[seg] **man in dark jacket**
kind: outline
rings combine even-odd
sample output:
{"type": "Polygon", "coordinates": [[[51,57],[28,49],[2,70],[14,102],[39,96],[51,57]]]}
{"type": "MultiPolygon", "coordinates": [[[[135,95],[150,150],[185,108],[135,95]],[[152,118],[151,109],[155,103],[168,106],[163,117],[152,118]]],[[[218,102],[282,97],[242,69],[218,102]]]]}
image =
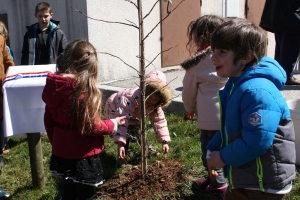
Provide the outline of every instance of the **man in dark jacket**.
{"type": "Polygon", "coordinates": [[[67,40],[65,35],[63,31],[59,28],[59,22],[51,19],[53,15],[51,8],[49,4],[45,2],[42,2],[38,4],[37,3],[35,11],[35,16],[38,20],[38,22],[32,25],[27,27],[27,31],[24,37],[22,52],[21,65],[32,65],[51,64],[55,63],[55,60],[58,55],[63,52],[64,49],[67,44],[67,40]]]}
{"type": "Polygon", "coordinates": [[[267,31],[273,32],[275,36],[276,45],[275,50],[275,60],[277,60],[284,69],[287,75],[287,80],[286,85],[300,85],[300,81],[293,77],[293,70],[298,56],[300,51],[300,0],[266,0],[264,8],[261,19],[260,26],[267,31]]]}

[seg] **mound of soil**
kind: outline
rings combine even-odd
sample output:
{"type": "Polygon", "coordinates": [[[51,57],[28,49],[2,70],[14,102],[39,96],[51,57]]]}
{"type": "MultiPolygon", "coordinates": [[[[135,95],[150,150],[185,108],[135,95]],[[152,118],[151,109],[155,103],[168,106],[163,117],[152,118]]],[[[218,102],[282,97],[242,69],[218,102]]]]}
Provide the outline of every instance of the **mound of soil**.
{"type": "Polygon", "coordinates": [[[129,168],[124,169],[121,174],[116,175],[112,177],[97,189],[97,194],[102,198],[106,200],[128,200],[147,199],[155,195],[161,195],[169,193],[175,194],[179,192],[177,189],[179,182],[185,182],[185,179],[181,173],[182,165],[181,163],[175,160],[166,160],[162,161],[158,161],[153,164],[148,165],[148,169],[147,173],[143,177],[140,165],[129,168]]]}

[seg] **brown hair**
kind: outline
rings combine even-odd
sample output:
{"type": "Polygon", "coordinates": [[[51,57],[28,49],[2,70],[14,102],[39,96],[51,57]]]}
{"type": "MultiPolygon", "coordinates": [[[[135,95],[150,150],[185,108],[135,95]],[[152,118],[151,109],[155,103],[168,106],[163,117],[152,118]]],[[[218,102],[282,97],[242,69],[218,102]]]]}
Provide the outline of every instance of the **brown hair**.
{"type": "Polygon", "coordinates": [[[8,35],[8,31],[5,25],[1,20],[0,23],[0,35],[2,35],[3,36],[5,40],[7,40],[9,33],[8,35]]]}
{"type": "Polygon", "coordinates": [[[59,55],[56,61],[57,72],[62,73],[71,74],[75,76],[77,80],[76,89],[73,95],[72,100],[69,107],[70,114],[73,119],[73,124],[81,126],[81,133],[82,135],[89,132],[93,127],[95,120],[100,119],[101,110],[102,102],[102,95],[101,91],[97,88],[96,84],[98,75],[98,62],[96,50],[93,45],[86,41],[81,39],[77,39],[67,45],[63,53],[59,55]]]}
{"type": "Polygon", "coordinates": [[[187,30],[188,42],[186,46],[190,53],[195,49],[199,48],[203,43],[209,43],[211,38],[211,36],[214,30],[224,22],[224,19],[218,16],[214,15],[204,15],[200,17],[191,21],[189,25],[187,30]]]}
{"type": "Polygon", "coordinates": [[[263,33],[255,24],[248,20],[239,18],[235,19],[231,20],[224,23],[216,29],[212,36],[211,41],[211,46],[212,50],[216,49],[233,50],[235,57],[233,63],[235,64],[242,59],[251,51],[253,52],[254,56],[253,60],[249,64],[254,65],[265,55],[266,45],[267,44],[265,35],[263,33]]]}
{"type": "Polygon", "coordinates": [[[52,13],[50,4],[49,4],[45,2],[41,2],[37,4],[35,8],[35,14],[36,14],[40,11],[47,11],[48,9],[49,13],[52,13]]]}

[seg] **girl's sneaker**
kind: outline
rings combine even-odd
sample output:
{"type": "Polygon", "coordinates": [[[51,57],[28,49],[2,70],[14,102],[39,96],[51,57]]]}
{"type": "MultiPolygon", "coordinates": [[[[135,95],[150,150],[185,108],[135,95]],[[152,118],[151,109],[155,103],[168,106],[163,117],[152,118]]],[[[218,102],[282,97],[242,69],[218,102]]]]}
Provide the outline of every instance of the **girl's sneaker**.
{"type": "Polygon", "coordinates": [[[211,183],[209,178],[205,179],[199,179],[195,180],[192,184],[192,187],[193,189],[198,191],[202,190],[206,191],[206,189],[210,184],[211,183]]]}

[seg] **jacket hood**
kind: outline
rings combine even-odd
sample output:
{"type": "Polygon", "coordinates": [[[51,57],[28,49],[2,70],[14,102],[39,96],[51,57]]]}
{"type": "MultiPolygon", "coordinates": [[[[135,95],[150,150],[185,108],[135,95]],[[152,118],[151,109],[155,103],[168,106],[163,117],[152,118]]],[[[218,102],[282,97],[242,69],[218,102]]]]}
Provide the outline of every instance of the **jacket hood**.
{"type": "MultiPolygon", "coordinates": [[[[52,29],[56,29],[60,28],[59,25],[60,21],[55,21],[57,20],[50,19],[50,22],[53,22],[51,23],[50,24],[51,31],[52,29]]],[[[33,29],[34,29],[37,24],[38,26],[38,22],[36,23],[35,23],[29,26],[26,26],[26,27],[28,30],[33,29]]]]}
{"type": "Polygon", "coordinates": [[[248,66],[243,74],[239,77],[237,82],[235,83],[238,84],[244,82],[250,79],[257,78],[265,78],[273,82],[280,91],[285,84],[287,79],[286,73],[284,70],[277,61],[271,58],[267,57],[263,57],[258,63],[256,66],[248,66]]]}
{"type": "Polygon", "coordinates": [[[49,73],[46,80],[46,84],[43,91],[42,98],[45,103],[51,107],[55,107],[63,103],[63,102],[71,97],[75,90],[76,84],[76,80],[72,78],[63,77],[55,74],[49,73]]]}
{"type": "Polygon", "coordinates": [[[156,70],[153,70],[146,76],[145,83],[155,89],[159,90],[160,93],[162,98],[163,98],[163,102],[167,102],[160,106],[162,107],[167,107],[171,102],[172,97],[172,93],[170,88],[168,85],[166,77],[164,73],[160,71],[156,70]]]}
{"type": "MultiPolygon", "coordinates": [[[[186,70],[186,74],[191,74],[195,77],[197,77],[197,82],[204,82],[208,83],[204,85],[208,86],[208,85],[212,86],[212,84],[223,84],[223,85],[227,82],[228,78],[223,77],[219,77],[217,74],[216,69],[211,59],[212,55],[211,47],[209,47],[204,50],[202,50],[194,55],[192,56],[181,64],[182,68],[186,70]]],[[[187,75],[184,77],[188,77],[191,75],[187,75]]]]}
{"type": "Polygon", "coordinates": [[[183,69],[187,70],[196,65],[204,58],[208,56],[208,55],[212,53],[211,48],[209,47],[203,51],[201,51],[198,53],[189,58],[182,63],[179,65],[181,65],[183,69]]]}

